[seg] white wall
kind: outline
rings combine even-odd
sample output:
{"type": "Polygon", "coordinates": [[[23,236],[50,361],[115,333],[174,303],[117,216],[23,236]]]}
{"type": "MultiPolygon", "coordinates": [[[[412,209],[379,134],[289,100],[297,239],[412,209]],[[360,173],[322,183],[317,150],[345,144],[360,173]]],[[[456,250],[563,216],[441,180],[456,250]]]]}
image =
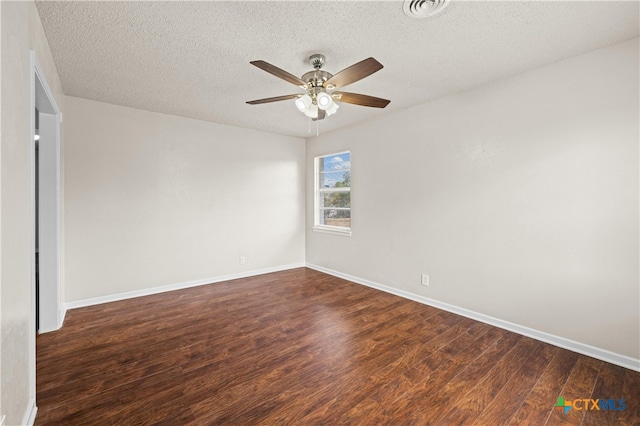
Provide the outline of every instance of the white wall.
{"type": "Polygon", "coordinates": [[[535,70],[353,127],[325,134],[307,141],[307,262],[327,268],[636,359],[640,359],[639,218],[639,45],[636,39],[535,70]],[[312,232],[312,163],[314,156],[347,150],[352,152],[352,238],[312,232]],[[420,286],[420,273],[430,274],[431,287],[420,286]]]}
{"type": "Polygon", "coordinates": [[[30,319],[33,293],[31,278],[31,245],[34,237],[31,225],[33,202],[31,190],[31,135],[30,78],[29,49],[34,50],[59,107],[64,110],[62,87],[35,7],[32,2],[0,2],[1,14],[1,76],[2,106],[1,125],[0,244],[0,288],[2,305],[0,319],[0,384],[1,406],[0,417],[5,413],[7,425],[21,424],[30,413],[35,394],[30,375],[32,352],[30,341],[35,334],[35,326],[30,319]]]}
{"type": "Polygon", "coordinates": [[[66,245],[66,301],[75,301],[290,265],[304,263],[304,140],[123,107],[67,96],[65,113],[66,245]],[[244,265],[239,264],[240,255],[247,259],[244,265]]]}

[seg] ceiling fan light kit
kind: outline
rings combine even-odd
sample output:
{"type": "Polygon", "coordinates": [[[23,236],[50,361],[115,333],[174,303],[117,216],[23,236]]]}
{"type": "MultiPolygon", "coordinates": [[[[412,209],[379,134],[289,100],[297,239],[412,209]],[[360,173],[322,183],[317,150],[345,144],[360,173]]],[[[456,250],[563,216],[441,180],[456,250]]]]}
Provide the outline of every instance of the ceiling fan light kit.
{"type": "Polygon", "coordinates": [[[318,107],[324,110],[326,110],[332,103],[333,102],[330,95],[329,95],[325,92],[318,93],[316,100],[317,98],[318,107]]]}
{"type": "Polygon", "coordinates": [[[332,97],[326,92],[319,92],[316,97],[318,108],[319,108],[325,111],[327,116],[329,116],[336,112],[339,107],[334,101],[332,97]]]}
{"type": "Polygon", "coordinates": [[[318,105],[314,104],[312,98],[308,95],[302,95],[296,99],[295,103],[297,108],[307,116],[311,118],[318,118],[318,105]]]}
{"type": "Polygon", "coordinates": [[[298,110],[315,121],[320,120],[335,113],[339,107],[337,101],[363,106],[382,108],[389,104],[389,100],[366,95],[344,92],[338,92],[334,90],[360,80],[374,73],[383,68],[382,64],[373,58],[368,58],[349,67],[334,75],[321,69],[325,62],[325,55],[315,54],[310,56],[309,63],[313,66],[314,70],[307,72],[299,78],[281,69],[261,60],[249,62],[253,65],[269,73],[305,90],[305,94],[295,94],[255,100],[246,102],[253,105],[293,99],[298,110]]]}
{"type": "Polygon", "coordinates": [[[308,95],[304,95],[299,97],[298,97],[295,102],[296,105],[298,109],[302,112],[306,112],[312,104],[312,100],[310,96],[308,95]]]}

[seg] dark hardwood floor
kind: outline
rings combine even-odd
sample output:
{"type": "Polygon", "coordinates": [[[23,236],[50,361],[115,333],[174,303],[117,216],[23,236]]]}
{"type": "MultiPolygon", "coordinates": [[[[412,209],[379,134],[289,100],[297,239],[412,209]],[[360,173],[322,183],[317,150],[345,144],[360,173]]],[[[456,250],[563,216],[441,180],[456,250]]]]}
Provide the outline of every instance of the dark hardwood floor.
{"type": "Polygon", "coordinates": [[[491,326],[308,269],[303,268],[68,311],[63,329],[37,337],[37,425],[117,425],[162,424],[170,425],[255,424],[337,425],[342,424],[424,425],[428,424],[537,425],[549,424],[640,425],[640,374],[491,326]],[[626,410],[571,410],[566,414],[555,405],[560,395],[569,400],[589,398],[626,399],[626,410]]]}

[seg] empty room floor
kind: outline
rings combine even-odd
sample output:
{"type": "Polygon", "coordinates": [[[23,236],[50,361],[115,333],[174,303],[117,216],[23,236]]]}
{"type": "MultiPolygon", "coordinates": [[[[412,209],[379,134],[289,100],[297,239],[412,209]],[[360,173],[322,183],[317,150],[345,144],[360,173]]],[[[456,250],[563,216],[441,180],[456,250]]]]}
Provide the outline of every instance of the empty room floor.
{"type": "Polygon", "coordinates": [[[640,425],[640,373],[563,349],[504,330],[306,268],[301,268],[68,311],[62,330],[37,336],[37,425],[165,424],[169,425],[254,424],[344,424],[423,425],[427,424],[640,425]],[[583,410],[554,407],[561,395],[566,400],[608,398],[625,401],[625,410],[583,410]]]}

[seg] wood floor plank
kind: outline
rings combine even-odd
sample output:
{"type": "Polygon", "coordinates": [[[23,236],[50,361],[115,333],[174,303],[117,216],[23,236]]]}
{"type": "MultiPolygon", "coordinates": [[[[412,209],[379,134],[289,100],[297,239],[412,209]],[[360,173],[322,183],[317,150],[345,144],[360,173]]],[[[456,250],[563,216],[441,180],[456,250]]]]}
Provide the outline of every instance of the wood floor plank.
{"type": "MultiPolygon", "coordinates": [[[[357,389],[357,385],[363,381],[364,376],[358,369],[359,365],[365,362],[376,369],[380,369],[392,362],[405,350],[403,346],[395,347],[390,338],[392,333],[393,327],[386,330],[384,339],[380,341],[370,339],[362,341],[358,346],[350,346],[350,355],[347,359],[342,352],[332,358],[324,359],[323,365],[327,368],[316,369],[318,362],[314,363],[312,373],[317,378],[323,377],[327,379],[323,384],[333,384],[337,376],[348,375],[349,380],[345,381],[352,388],[349,392],[356,392],[362,389],[357,389]]],[[[230,407],[228,411],[232,412],[237,417],[242,416],[248,407],[253,408],[263,402],[258,399],[248,402],[246,397],[239,402],[238,395],[245,395],[248,388],[261,385],[253,381],[249,381],[234,389],[234,392],[227,396],[230,407]]],[[[295,380],[289,380],[284,371],[272,370],[265,379],[272,385],[283,380],[288,382],[288,390],[299,381],[301,372],[304,379],[305,367],[297,369],[295,380]]],[[[229,422],[231,418],[222,417],[213,419],[218,423],[229,422]]],[[[196,415],[202,412],[203,406],[193,406],[193,410],[196,415]]],[[[218,394],[216,400],[226,396],[218,394]]],[[[306,353],[300,356],[313,356],[306,353]]],[[[243,422],[248,419],[242,417],[243,422]]]]}
{"type": "Polygon", "coordinates": [[[409,416],[411,424],[437,423],[453,408],[460,402],[464,401],[464,397],[494,369],[495,365],[517,347],[516,357],[527,349],[528,345],[522,346],[523,337],[511,333],[504,333],[503,336],[457,374],[442,383],[422,381],[422,387],[418,389],[412,388],[410,392],[417,396],[424,395],[423,398],[428,398],[430,402],[430,407],[429,411],[417,410],[409,416]]]}
{"type": "MultiPolygon", "coordinates": [[[[605,400],[614,399],[616,408],[620,406],[619,401],[625,397],[623,391],[626,372],[624,368],[610,364],[604,364],[599,373],[591,398],[596,400],[607,399],[605,400]]],[[[585,414],[583,425],[596,426],[618,425],[622,423],[624,419],[621,412],[612,410],[588,410],[585,414]]],[[[633,407],[626,407],[626,409],[633,410],[633,407]]],[[[634,400],[636,398],[631,398],[630,402],[634,400]]]]}
{"type": "MultiPolygon", "coordinates": [[[[122,398],[135,389],[140,388],[149,392],[139,403],[157,400],[181,391],[176,384],[182,375],[180,368],[173,368],[162,373],[146,377],[135,382],[112,388],[106,391],[95,394],[83,399],[73,400],[69,403],[50,408],[43,404],[39,411],[43,409],[48,415],[46,424],[75,425],[100,424],[118,424],[114,419],[120,418],[124,410],[132,410],[137,406],[133,403],[129,406],[124,404],[122,398]]],[[[36,418],[36,423],[39,423],[39,414],[36,418]]]]}
{"type": "Polygon", "coordinates": [[[640,392],[640,374],[535,341],[510,332],[309,269],[296,269],[89,307],[70,310],[62,330],[37,336],[36,425],[193,425],[220,424],[264,425],[291,424],[429,424],[442,423],[471,424],[553,424],[565,422],[604,424],[613,418],[620,424],[640,424],[637,397],[640,392]],[[629,408],[605,418],[600,412],[565,416],[553,407],[559,395],[593,397],[601,394],[621,395],[627,399],[629,408]]]}
{"type": "Polygon", "coordinates": [[[529,359],[533,353],[537,355],[536,351],[541,351],[539,343],[529,338],[523,338],[517,345],[495,364],[494,368],[467,393],[462,400],[455,404],[443,418],[443,422],[451,424],[469,424],[474,422],[480,414],[497,396],[501,390],[509,380],[518,370],[529,359]]]}
{"type": "MultiPolygon", "coordinates": [[[[589,357],[580,357],[570,374],[566,384],[559,394],[567,401],[573,401],[585,399],[590,399],[603,362],[589,357]]],[[[581,403],[577,408],[571,409],[566,412],[560,407],[555,407],[548,419],[546,425],[581,425],[586,411],[584,407],[587,403],[581,403]]]]}
{"type": "MultiPolygon", "coordinates": [[[[351,393],[350,404],[346,405],[340,405],[341,398],[327,399],[322,406],[322,411],[319,415],[322,419],[329,420],[325,412],[330,411],[332,417],[344,422],[348,417],[342,416],[344,411],[350,409],[358,398],[365,398],[386,382],[402,373],[425,357],[425,354],[430,353],[429,342],[410,342],[409,345],[397,347],[392,349],[395,353],[392,357],[393,361],[381,368],[378,372],[364,380],[357,389],[344,391],[351,393]]],[[[297,417],[309,411],[309,406],[301,403],[309,393],[314,393],[319,388],[319,384],[315,383],[311,389],[303,389],[302,393],[290,395],[291,404],[282,403],[278,408],[271,411],[263,420],[271,424],[281,422],[295,412],[297,417]]],[[[461,346],[466,347],[469,343],[468,336],[472,333],[482,334],[490,328],[484,324],[474,323],[465,332],[447,342],[445,347],[461,346]]],[[[323,400],[318,394],[311,399],[318,402],[323,400]]],[[[310,420],[312,416],[308,416],[306,420],[310,420]]]]}
{"type": "MultiPolygon", "coordinates": [[[[357,377],[353,377],[341,387],[339,392],[334,392],[331,388],[321,389],[315,393],[312,404],[307,407],[305,411],[301,413],[303,421],[310,423],[317,422],[323,419],[331,421],[338,421],[342,415],[352,407],[355,402],[368,396],[375,388],[379,383],[380,377],[370,376],[361,376],[357,377]],[[327,413],[331,413],[328,418],[327,413]]],[[[434,337],[426,338],[422,350],[428,353],[435,351],[439,348],[445,346],[449,340],[461,333],[464,328],[469,326],[470,322],[465,322],[461,325],[462,318],[449,318],[444,321],[435,328],[442,330],[434,337]]]]}
{"type": "Polygon", "coordinates": [[[382,383],[366,398],[354,406],[341,417],[339,421],[351,424],[369,424],[372,417],[380,421],[385,418],[393,419],[399,411],[412,409],[403,402],[408,399],[404,396],[419,383],[435,383],[446,381],[448,377],[455,375],[457,371],[464,369],[469,362],[500,338],[500,330],[491,327],[486,333],[482,333],[482,328],[470,328],[470,332],[463,335],[438,351],[432,352],[424,359],[393,380],[382,383]],[[480,331],[474,339],[466,338],[472,335],[474,329],[480,331]],[[385,407],[394,407],[393,411],[385,407]],[[475,357],[472,352],[476,352],[475,357]]]}
{"type": "Polygon", "coordinates": [[[575,364],[579,358],[579,354],[565,350],[559,349],[548,365],[544,366],[543,373],[529,394],[524,401],[514,417],[511,419],[510,424],[517,425],[544,425],[553,410],[553,406],[556,402],[575,364]]]}
{"type": "Polygon", "coordinates": [[[629,425],[640,425],[640,373],[634,372],[630,370],[626,370],[625,378],[622,393],[625,398],[627,407],[625,411],[619,411],[617,416],[620,424],[629,425]]]}
{"type": "Polygon", "coordinates": [[[477,424],[496,425],[507,425],[520,407],[524,399],[529,393],[543,372],[539,367],[541,365],[547,365],[556,353],[558,349],[550,345],[541,342],[537,342],[529,357],[521,367],[517,369],[500,391],[491,399],[480,415],[473,422],[477,424]]]}

